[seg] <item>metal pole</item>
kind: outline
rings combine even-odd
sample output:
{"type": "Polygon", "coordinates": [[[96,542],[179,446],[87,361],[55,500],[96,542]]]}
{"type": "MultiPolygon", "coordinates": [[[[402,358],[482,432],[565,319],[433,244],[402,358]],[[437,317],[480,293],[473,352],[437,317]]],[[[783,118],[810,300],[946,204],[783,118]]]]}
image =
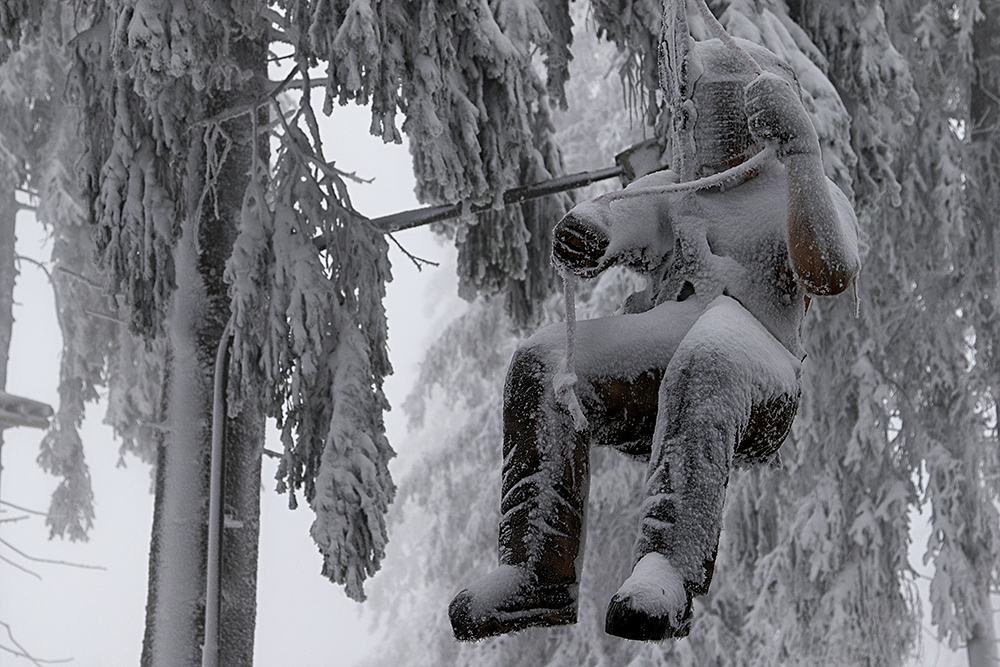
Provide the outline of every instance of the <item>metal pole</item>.
{"type": "Polygon", "coordinates": [[[225,400],[228,355],[233,331],[233,316],[231,316],[224,329],[218,348],[214,371],[212,426],[212,443],[211,447],[207,560],[205,621],[204,628],[204,642],[202,656],[202,667],[217,667],[219,658],[219,634],[221,601],[220,574],[222,559],[221,547],[223,527],[222,498],[223,493],[224,439],[226,411],[225,400]]]}
{"type": "MultiPolygon", "coordinates": [[[[460,203],[441,205],[412,210],[372,219],[371,224],[386,233],[390,233],[415,227],[446,219],[459,217],[465,212],[476,213],[492,209],[492,203],[478,203],[460,202],[460,203]]],[[[503,192],[503,205],[507,206],[573,189],[580,188],[595,182],[623,175],[623,167],[616,166],[596,171],[579,173],[548,180],[543,182],[514,188],[503,192]]]]}
{"type": "MultiPolygon", "coordinates": [[[[387,234],[420,226],[447,219],[459,217],[466,213],[476,213],[492,209],[493,205],[489,203],[460,202],[452,204],[447,204],[414,209],[368,220],[373,227],[387,234]]],[[[503,204],[507,206],[565,191],[582,187],[598,181],[627,175],[626,166],[619,165],[599,170],[577,173],[507,190],[503,195],[503,204]]],[[[326,249],[326,239],[322,236],[313,237],[313,242],[320,251],[326,249]]]]}

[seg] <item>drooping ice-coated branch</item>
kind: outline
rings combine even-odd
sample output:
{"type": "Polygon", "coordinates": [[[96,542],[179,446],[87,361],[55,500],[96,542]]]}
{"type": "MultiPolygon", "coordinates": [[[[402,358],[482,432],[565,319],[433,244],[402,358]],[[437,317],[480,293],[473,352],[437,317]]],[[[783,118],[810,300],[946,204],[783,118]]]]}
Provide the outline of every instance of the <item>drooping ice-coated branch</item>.
{"type": "MultiPolygon", "coordinates": [[[[393,453],[384,434],[382,412],[387,406],[381,382],[390,371],[386,347],[386,323],[382,301],[385,283],[390,277],[386,238],[352,210],[341,175],[324,156],[317,122],[306,86],[291,113],[274,102],[280,146],[272,169],[264,155],[255,160],[254,177],[245,197],[240,232],[227,268],[235,319],[232,367],[240,382],[230,389],[235,402],[257,391],[268,414],[278,419],[284,451],[277,475],[279,491],[290,491],[290,505],[295,507],[300,490],[317,516],[310,531],[323,556],[323,574],[333,581],[344,584],[350,598],[364,599],[362,582],[379,568],[387,539],[384,515],[394,491],[387,465],[393,453]],[[320,254],[312,239],[319,234],[326,247],[320,254]]],[[[300,69],[309,76],[304,62],[300,69]]]]}

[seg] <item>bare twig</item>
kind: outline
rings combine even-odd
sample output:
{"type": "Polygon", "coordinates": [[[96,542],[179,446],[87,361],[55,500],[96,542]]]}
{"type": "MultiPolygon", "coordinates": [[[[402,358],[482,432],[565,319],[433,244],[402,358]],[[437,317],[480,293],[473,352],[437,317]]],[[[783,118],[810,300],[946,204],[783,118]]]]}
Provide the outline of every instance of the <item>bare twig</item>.
{"type": "Polygon", "coordinates": [[[63,663],[70,662],[72,658],[58,659],[43,659],[35,657],[29,653],[25,647],[20,644],[13,635],[12,628],[6,623],[0,620],[0,625],[6,629],[9,640],[17,647],[18,651],[14,650],[0,644],[0,649],[8,652],[18,657],[22,657],[32,662],[36,665],[63,663]]]}
{"type": "Polygon", "coordinates": [[[19,254],[15,254],[15,261],[25,261],[36,266],[44,272],[50,283],[52,283],[52,276],[50,271],[46,265],[42,262],[33,258],[25,256],[19,254]]]}
{"type": "Polygon", "coordinates": [[[994,92],[990,90],[987,87],[979,85],[979,91],[985,95],[992,101],[996,104],[1000,105],[1000,99],[994,92]]]}
{"type": "Polygon", "coordinates": [[[331,179],[345,178],[361,184],[370,184],[375,179],[364,179],[353,173],[344,172],[323,161],[313,154],[303,151],[296,143],[294,139],[295,133],[282,113],[279,105],[274,101],[278,112],[277,116],[285,131],[286,136],[291,140],[283,143],[286,148],[294,153],[301,161],[311,163],[331,179]]]}
{"type": "Polygon", "coordinates": [[[360,184],[369,184],[374,183],[375,177],[366,179],[357,175],[356,172],[347,172],[334,168],[332,162],[330,163],[321,163],[326,165],[326,167],[332,170],[342,177],[360,184]]]}
{"type": "Polygon", "coordinates": [[[357,176],[355,172],[344,172],[334,167],[332,163],[327,163],[323,161],[315,155],[310,153],[306,153],[297,147],[294,147],[295,153],[301,160],[312,163],[327,176],[333,179],[340,178],[345,178],[360,184],[371,184],[375,178],[367,179],[357,176]]]}
{"type": "Polygon", "coordinates": [[[310,80],[298,79],[291,81],[286,85],[287,89],[300,89],[325,86],[327,82],[327,79],[311,79],[310,80]]]}
{"type": "Polygon", "coordinates": [[[296,65],[285,79],[271,90],[264,97],[245,104],[239,105],[223,110],[214,116],[192,123],[191,128],[205,127],[213,125],[219,125],[225,122],[254,112],[262,106],[267,104],[284,90],[299,71],[300,66],[296,65]]]}
{"type": "MultiPolygon", "coordinates": [[[[272,100],[276,99],[278,95],[284,91],[291,83],[295,76],[300,70],[300,65],[297,63],[285,78],[268,93],[268,97],[272,100]]],[[[265,103],[269,100],[265,100],[261,103],[265,103]]]]}
{"type": "Polygon", "coordinates": [[[4,556],[0,555],[0,561],[3,561],[20,570],[36,578],[41,581],[42,580],[42,576],[36,572],[33,571],[4,556]]]}
{"type": "Polygon", "coordinates": [[[265,7],[259,10],[261,17],[266,19],[271,24],[283,27],[287,24],[287,18],[271,7],[265,7]]]}
{"type": "Polygon", "coordinates": [[[209,118],[195,122],[190,126],[189,130],[194,128],[207,127],[213,125],[220,125],[225,122],[253,112],[260,106],[261,102],[255,101],[226,109],[209,118]]]}
{"type": "Polygon", "coordinates": [[[54,270],[60,273],[65,274],[95,289],[103,290],[104,287],[83,275],[63,266],[57,266],[54,270]]]}
{"type": "Polygon", "coordinates": [[[393,234],[389,233],[387,235],[395,244],[401,252],[414,263],[418,271],[422,271],[423,265],[428,265],[438,267],[439,263],[424,259],[416,256],[411,253],[397,240],[393,234]]]}
{"type": "Polygon", "coordinates": [[[60,560],[40,558],[32,556],[22,551],[4,539],[0,538],[0,544],[2,544],[26,559],[35,562],[45,563],[75,567],[83,569],[102,570],[108,570],[103,566],[83,564],[60,560]]]}
{"type": "Polygon", "coordinates": [[[280,30],[272,26],[268,26],[268,33],[269,41],[273,43],[275,42],[293,45],[293,41],[286,31],[280,30]]]}
{"type": "Polygon", "coordinates": [[[41,516],[47,516],[46,512],[35,510],[20,506],[5,500],[0,500],[0,505],[5,505],[13,508],[18,510],[41,516]]]}
{"type": "Polygon", "coordinates": [[[27,515],[20,516],[7,518],[0,518],[0,523],[13,523],[21,521],[31,517],[27,515]]]}
{"type": "Polygon", "coordinates": [[[94,311],[88,309],[84,309],[84,313],[89,316],[105,320],[121,325],[125,324],[123,321],[111,315],[94,311]]]}

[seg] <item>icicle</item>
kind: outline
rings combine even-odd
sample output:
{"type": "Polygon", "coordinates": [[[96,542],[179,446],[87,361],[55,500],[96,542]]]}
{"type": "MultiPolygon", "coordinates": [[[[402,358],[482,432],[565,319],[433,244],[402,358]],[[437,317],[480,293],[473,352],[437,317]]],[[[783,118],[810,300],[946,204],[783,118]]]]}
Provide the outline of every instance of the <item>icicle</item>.
{"type": "Polygon", "coordinates": [[[855,277],[853,286],[854,306],[855,306],[854,311],[855,318],[860,318],[860,304],[859,287],[860,275],[855,277]]]}
{"type": "Polygon", "coordinates": [[[588,426],[588,422],[584,414],[575,390],[575,384],[577,379],[573,357],[575,340],[575,300],[576,278],[568,272],[562,271],[562,277],[564,290],[566,327],[566,345],[565,364],[563,370],[555,375],[553,379],[553,384],[557,401],[568,409],[573,418],[575,429],[579,432],[585,430],[588,426]]]}

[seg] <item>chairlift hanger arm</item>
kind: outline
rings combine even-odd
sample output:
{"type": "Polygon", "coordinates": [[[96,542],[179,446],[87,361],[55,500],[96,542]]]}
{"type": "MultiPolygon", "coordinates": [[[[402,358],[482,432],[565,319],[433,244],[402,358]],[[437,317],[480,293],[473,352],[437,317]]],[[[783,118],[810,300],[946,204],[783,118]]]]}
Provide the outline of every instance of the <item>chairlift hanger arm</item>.
{"type": "MultiPolygon", "coordinates": [[[[411,210],[372,219],[371,224],[386,234],[428,224],[442,220],[459,217],[465,212],[478,213],[494,208],[493,203],[481,203],[459,202],[459,203],[434,206],[411,210]]],[[[507,190],[503,194],[503,205],[508,206],[566,191],[583,187],[592,183],[620,176],[624,173],[623,167],[617,166],[594,171],[577,173],[507,190]]]]}
{"type": "MultiPolygon", "coordinates": [[[[459,217],[465,213],[477,213],[494,208],[492,203],[472,202],[461,202],[450,204],[436,205],[414,209],[375,218],[368,219],[368,223],[377,230],[387,234],[426,225],[435,222],[459,217]]],[[[626,175],[626,168],[619,165],[614,167],[564,176],[529,185],[513,188],[503,193],[503,205],[508,206],[574,189],[580,188],[595,182],[626,175]]],[[[326,240],[323,235],[315,236],[313,241],[317,248],[323,251],[326,247],[326,240]]]]}

